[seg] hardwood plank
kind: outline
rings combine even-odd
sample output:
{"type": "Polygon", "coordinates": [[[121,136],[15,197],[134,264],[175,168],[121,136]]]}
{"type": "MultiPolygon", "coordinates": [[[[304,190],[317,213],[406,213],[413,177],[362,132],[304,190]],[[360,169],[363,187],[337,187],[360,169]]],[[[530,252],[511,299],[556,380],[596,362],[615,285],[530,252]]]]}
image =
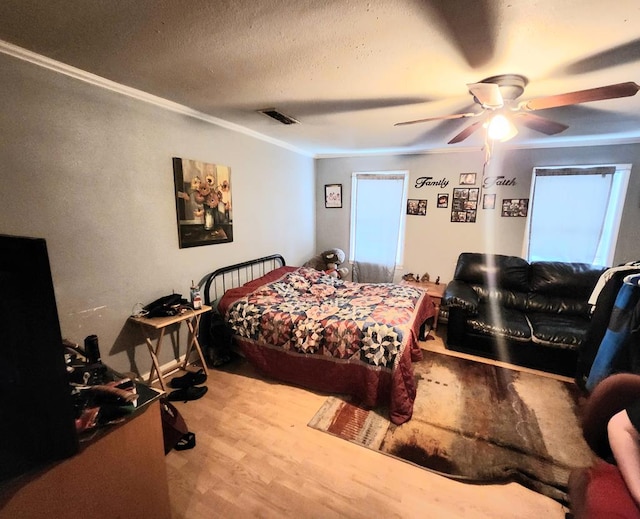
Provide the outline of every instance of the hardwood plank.
{"type": "MultiPolygon", "coordinates": [[[[308,421],[313,417],[328,395],[264,379],[242,360],[223,370],[210,370],[207,395],[196,401],[176,404],[186,420],[190,430],[196,433],[197,445],[193,450],[171,452],[166,456],[173,519],[194,519],[216,517],[242,517],[369,518],[374,517],[471,519],[480,518],[562,519],[566,510],[558,503],[517,484],[495,485],[470,485],[457,482],[404,462],[307,427],[308,421]]],[[[442,326],[434,340],[423,342],[421,347],[445,353],[442,326]]]]}

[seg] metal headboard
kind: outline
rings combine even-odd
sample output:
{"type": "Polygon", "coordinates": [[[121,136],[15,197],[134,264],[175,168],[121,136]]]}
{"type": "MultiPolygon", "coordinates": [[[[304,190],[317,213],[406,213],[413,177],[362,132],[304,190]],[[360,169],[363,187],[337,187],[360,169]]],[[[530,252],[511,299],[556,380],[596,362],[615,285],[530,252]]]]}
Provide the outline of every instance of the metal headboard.
{"type": "Polygon", "coordinates": [[[286,265],[283,255],[275,254],[220,268],[206,276],[204,286],[204,301],[206,305],[210,305],[216,307],[219,300],[224,294],[226,290],[240,286],[273,270],[286,265]]]}

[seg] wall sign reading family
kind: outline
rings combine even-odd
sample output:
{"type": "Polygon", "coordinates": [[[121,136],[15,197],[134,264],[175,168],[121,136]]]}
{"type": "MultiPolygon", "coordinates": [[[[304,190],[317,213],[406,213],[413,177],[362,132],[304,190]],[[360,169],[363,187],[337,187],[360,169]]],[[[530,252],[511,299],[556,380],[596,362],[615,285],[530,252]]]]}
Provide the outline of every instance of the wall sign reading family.
{"type": "Polygon", "coordinates": [[[433,177],[430,176],[426,177],[421,177],[417,178],[415,184],[415,188],[430,187],[438,187],[442,189],[446,188],[449,183],[447,179],[443,177],[442,179],[438,180],[434,180],[433,177]]]}
{"type": "Polygon", "coordinates": [[[325,208],[342,208],[342,184],[331,184],[329,185],[325,185],[325,208]]]}
{"type": "Polygon", "coordinates": [[[177,217],[180,248],[192,247],[233,241],[233,235],[230,168],[226,166],[193,160],[173,157],[173,161],[177,217]]]}

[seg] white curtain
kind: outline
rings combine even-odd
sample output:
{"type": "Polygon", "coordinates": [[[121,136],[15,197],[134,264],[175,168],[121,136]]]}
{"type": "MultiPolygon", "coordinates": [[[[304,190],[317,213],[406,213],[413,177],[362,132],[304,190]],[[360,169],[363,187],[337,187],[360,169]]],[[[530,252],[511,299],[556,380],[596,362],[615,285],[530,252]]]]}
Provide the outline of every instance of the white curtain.
{"type": "Polygon", "coordinates": [[[395,271],[404,197],[404,175],[355,174],[353,224],[354,239],[353,262],[353,280],[358,282],[377,283],[391,282],[395,271]]]}
{"type": "Polygon", "coordinates": [[[356,260],[353,264],[353,281],[363,283],[388,283],[392,282],[395,269],[395,265],[385,265],[363,262],[356,260]]]}
{"type": "Polygon", "coordinates": [[[534,180],[529,226],[528,261],[555,261],[578,262],[606,266],[615,244],[613,217],[617,204],[621,203],[618,196],[621,190],[620,175],[616,175],[616,166],[605,167],[565,168],[536,168],[534,180]]]}

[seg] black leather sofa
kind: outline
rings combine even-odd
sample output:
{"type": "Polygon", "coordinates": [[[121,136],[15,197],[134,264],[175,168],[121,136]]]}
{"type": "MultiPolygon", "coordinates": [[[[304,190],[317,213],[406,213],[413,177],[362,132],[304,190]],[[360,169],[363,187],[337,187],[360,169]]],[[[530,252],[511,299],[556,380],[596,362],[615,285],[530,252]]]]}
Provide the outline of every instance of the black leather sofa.
{"type": "Polygon", "coordinates": [[[453,280],[448,284],[443,300],[448,309],[448,320],[446,345],[447,349],[483,356],[571,377],[575,376],[579,349],[584,340],[590,325],[590,307],[588,300],[603,270],[581,263],[545,262],[528,262],[520,257],[474,253],[462,253],[458,259],[453,280]]]}

